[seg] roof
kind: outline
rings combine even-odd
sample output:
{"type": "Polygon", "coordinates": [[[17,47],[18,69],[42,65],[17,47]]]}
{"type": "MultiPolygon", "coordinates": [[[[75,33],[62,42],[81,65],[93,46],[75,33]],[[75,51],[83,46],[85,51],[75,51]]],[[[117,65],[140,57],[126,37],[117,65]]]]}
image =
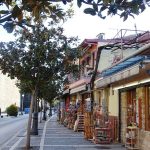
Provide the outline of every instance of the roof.
{"type": "Polygon", "coordinates": [[[102,39],[84,39],[84,40],[80,45],[80,47],[84,47],[82,48],[86,47],[91,44],[97,44],[99,42],[108,42],[108,40],[102,39]]]}

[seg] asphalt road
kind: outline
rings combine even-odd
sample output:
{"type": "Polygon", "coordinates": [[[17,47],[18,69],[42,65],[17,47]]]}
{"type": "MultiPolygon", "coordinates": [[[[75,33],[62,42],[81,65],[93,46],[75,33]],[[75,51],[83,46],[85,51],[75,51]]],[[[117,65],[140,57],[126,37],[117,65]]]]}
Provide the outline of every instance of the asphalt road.
{"type": "Polygon", "coordinates": [[[15,135],[15,134],[23,129],[25,129],[27,126],[28,115],[21,115],[23,116],[13,117],[8,117],[0,118],[0,147],[15,135]]]}

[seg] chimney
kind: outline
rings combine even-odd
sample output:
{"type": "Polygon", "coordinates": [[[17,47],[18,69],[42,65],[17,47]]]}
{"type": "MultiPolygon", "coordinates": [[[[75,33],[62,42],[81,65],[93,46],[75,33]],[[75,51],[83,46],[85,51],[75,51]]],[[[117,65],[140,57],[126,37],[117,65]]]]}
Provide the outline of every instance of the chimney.
{"type": "Polygon", "coordinates": [[[104,39],[105,33],[99,33],[96,37],[101,40],[104,39]]]}

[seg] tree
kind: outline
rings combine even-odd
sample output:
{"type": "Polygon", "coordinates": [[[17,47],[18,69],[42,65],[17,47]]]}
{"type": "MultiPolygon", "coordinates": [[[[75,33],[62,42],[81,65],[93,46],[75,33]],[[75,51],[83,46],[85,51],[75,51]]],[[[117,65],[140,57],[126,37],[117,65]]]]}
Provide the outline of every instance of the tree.
{"type": "Polygon", "coordinates": [[[125,20],[130,16],[134,17],[134,16],[139,14],[143,12],[146,8],[146,6],[150,6],[150,0],[129,0],[131,1],[125,0],[77,0],[79,8],[84,2],[84,4],[91,5],[91,7],[85,9],[84,12],[84,13],[94,15],[92,16],[97,15],[101,18],[104,19],[109,15],[118,15],[125,20]]]}
{"type": "MultiPolygon", "coordinates": [[[[27,26],[33,27],[32,26],[29,22],[30,18],[34,18],[35,23],[40,18],[51,18],[55,19],[58,17],[62,19],[63,19],[62,9],[55,4],[62,4],[60,3],[67,4],[73,2],[73,0],[31,0],[23,0],[21,1],[17,0],[15,1],[11,0],[7,0],[5,1],[1,0],[0,3],[1,10],[0,11],[0,23],[8,32],[12,32],[14,28],[16,25],[21,26],[23,29],[27,26]]],[[[79,8],[80,7],[84,4],[86,6],[88,6],[84,9],[84,13],[94,15],[92,16],[97,15],[101,18],[105,19],[107,15],[118,15],[125,20],[130,16],[134,17],[134,16],[139,14],[143,12],[146,8],[150,6],[150,0],[129,0],[131,1],[125,0],[77,0],[77,4],[79,8]]]]}
{"type": "MultiPolygon", "coordinates": [[[[50,117],[52,114],[52,102],[57,95],[58,97],[61,93],[60,85],[62,88],[63,86],[63,82],[65,81],[59,79],[55,80],[48,81],[48,83],[46,84],[41,88],[39,94],[40,92],[40,97],[42,98],[47,102],[48,102],[50,106],[49,115],[50,117]]],[[[44,114],[45,115],[44,113],[43,113],[43,118],[45,118],[44,114]]]]}
{"type": "Polygon", "coordinates": [[[17,117],[18,113],[18,107],[15,105],[14,104],[10,105],[9,107],[7,107],[6,111],[9,116],[13,116],[17,117]]]}
{"type": "Polygon", "coordinates": [[[63,29],[59,27],[52,21],[49,29],[41,25],[35,26],[32,33],[27,32],[23,31],[23,34],[19,35],[18,31],[18,38],[16,41],[7,43],[0,43],[0,67],[3,74],[7,74],[11,78],[17,78],[19,82],[18,85],[21,89],[28,90],[32,94],[30,110],[27,133],[26,149],[30,149],[30,131],[32,114],[33,110],[33,106],[35,105],[38,95],[38,91],[44,87],[50,81],[55,81],[59,79],[63,81],[65,77],[64,76],[65,74],[70,72],[73,68],[74,64],[69,63],[74,59],[73,54],[76,50],[71,47],[76,45],[76,38],[68,38],[63,35],[63,29]]]}
{"type": "Polygon", "coordinates": [[[29,0],[25,0],[21,1],[17,0],[16,1],[10,0],[2,1],[4,0],[0,1],[0,25],[3,26],[4,29],[6,29],[8,33],[12,33],[16,26],[18,26],[26,30],[29,28],[27,27],[33,27],[35,26],[30,23],[33,22],[37,22],[42,19],[44,20],[48,18],[50,18],[56,21],[59,19],[63,20],[67,18],[65,17],[66,18],[63,17],[68,15],[69,18],[71,13],[72,15],[72,10],[70,9],[68,9],[65,13],[57,3],[57,5],[53,4],[51,0],[32,0],[34,1],[29,0]]]}

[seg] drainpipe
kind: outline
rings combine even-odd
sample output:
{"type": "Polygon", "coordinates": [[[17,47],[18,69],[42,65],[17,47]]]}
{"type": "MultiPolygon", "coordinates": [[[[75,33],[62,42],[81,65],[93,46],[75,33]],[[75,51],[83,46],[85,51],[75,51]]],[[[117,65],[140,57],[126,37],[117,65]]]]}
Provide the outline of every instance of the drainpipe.
{"type": "Polygon", "coordinates": [[[121,91],[119,89],[118,93],[119,91],[119,106],[118,104],[119,109],[117,110],[119,110],[119,114],[118,127],[119,131],[118,129],[118,142],[121,143],[121,91]]]}

